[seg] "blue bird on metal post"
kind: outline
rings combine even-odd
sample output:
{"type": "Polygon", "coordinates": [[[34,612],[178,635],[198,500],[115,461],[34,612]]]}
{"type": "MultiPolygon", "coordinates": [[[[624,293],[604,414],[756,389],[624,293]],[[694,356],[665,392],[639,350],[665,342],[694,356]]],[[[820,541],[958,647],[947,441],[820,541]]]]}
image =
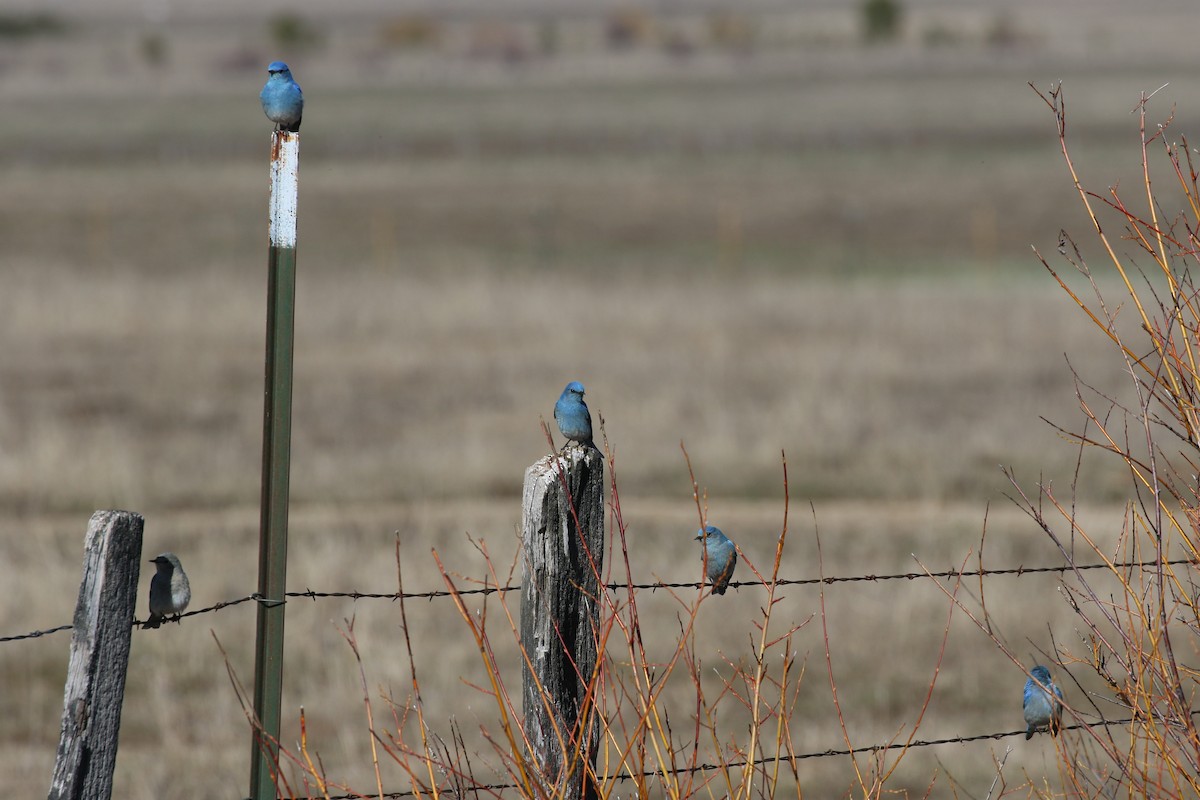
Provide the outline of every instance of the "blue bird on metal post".
{"type": "Polygon", "coordinates": [[[1061,727],[1062,703],[1063,697],[1061,690],[1053,683],[1049,670],[1041,665],[1033,667],[1024,687],[1023,698],[1023,713],[1027,728],[1025,737],[1027,741],[1040,729],[1047,728],[1056,737],[1061,727]]]}
{"type": "Polygon", "coordinates": [[[301,123],[304,101],[300,86],[295,82],[287,64],[281,61],[275,61],[268,66],[269,77],[260,94],[260,98],[264,112],[269,119],[277,124],[277,129],[292,132],[298,132],[301,123]]]}
{"type": "Polygon", "coordinates": [[[569,441],[575,441],[585,445],[591,445],[593,441],[592,426],[590,412],[583,398],[585,391],[584,387],[579,381],[572,381],[566,385],[554,408],[554,416],[561,433],[569,441]]]}
{"type": "Polygon", "coordinates": [[[719,528],[710,525],[696,532],[695,540],[703,542],[704,550],[700,559],[705,562],[707,578],[712,585],[712,593],[721,595],[725,593],[737,562],[737,554],[735,545],[719,528]]]}

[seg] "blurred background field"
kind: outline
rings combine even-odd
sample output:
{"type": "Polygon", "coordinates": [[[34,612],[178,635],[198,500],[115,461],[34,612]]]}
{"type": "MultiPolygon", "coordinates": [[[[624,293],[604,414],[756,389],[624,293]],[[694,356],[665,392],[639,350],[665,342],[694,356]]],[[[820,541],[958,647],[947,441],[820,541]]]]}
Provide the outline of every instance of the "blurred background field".
{"type": "MultiPolygon", "coordinates": [[[[783,517],[780,452],[787,451],[793,505],[785,578],[815,577],[819,525],[827,574],[893,573],[958,565],[988,528],[988,567],[1059,564],[1032,524],[1008,504],[1001,465],[1069,487],[1079,453],[1040,418],[1075,427],[1079,417],[1070,367],[1096,386],[1122,391],[1122,362],[1044,272],[1030,246],[1054,256],[1062,227],[1082,241],[1089,230],[1057,148],[1053,119],[1027,83],[1065,82],[1077,163],[1093,186],[1138,180],[1136,99],[1161,87],[1151,113],[1187,135],[1200,123],[1200,88],[1191,41],[1200,13],[1191,3],[906,1],[896,36],[865,42],[857,3],[546,3],[540,2],[205,4],[8,2],[0,13],[0,547],[0,636],[70,622],[88,513],[118,506],[146,514],[146,555],[174,549],[190,570],[196,606],[247,595],[256,588],[268,132],[257,98],[269,60],[286,58],[304,89],[290,580],[293,589],[395,591],[394,533],[398,531],[408,591],[439,588],[429,549],[466,576],[483,575],[469,533],[507,566],[517,549],[522,471],[548,449],[538,426],[567,380],[581,380],[614,448],[638,580],[697,578],[696,515],[679,442],[685,442],[716,521],[763,567],[783,517]]],[[[210,632],[217,634],[244,681],[252,674],[253,612],[245,605],[135,637],[117,776],[119,797],[239,797],[246,789],[250,738],[210,632]]],[[[945,618],[947,601],[928,581],[842,585],[828,591],[839,692],[858,745],[885,741],[919,709],[945,618]]],[[[296,602],[289,609],[285,709],[304,707],[330,776],[369,786],[369,753],[356,670],[336,627],[354,613],[371,685],[403,693],[408,680],[392,603],[296,602]]],[[[17,797],[45,790],[54,756],[69,635],[0,646],[0,772],[17,797]]],[[[1017,729],[1020,674],[971,629],[956,623],[923,738],[1017,729]]],[[[481,680],[473,646],[446,600],[409,609],[426,645],[417,655],[429,718],[489,724],[489,705],[462,684],[481,680]]],[[[1050,575],[995,580],[990,600],[1016,650],[1029,659],[1072,626],[1050,575]]],[[[899,786],[923,789],[937,769],[982,796],[991,777],[990,742],[914,753],[899,786]]],[[[796,642],[813,660],[804,678],[805,751],[844,747],[831,711],[818,629],[810,625],[796,642]]],[[[703,645],[737,660],[761,597],[748,586],[702,607],[703,645]]],[[[1078,484],[1083,513],[1116,532],[1129,480],[1117,461],[1085,459],[1078,484]]],[[[810,761],[800,780],[813,797],[841,794],[852,779],[848,763],[810,761]]],[[[1017,769],[1046,772],[1055,752],[1042,738],[1016,744],[1017,769]]],[[[787,591],[786,612],[799,623],[816,609],[816,592],[787,591]]],[[[641,612],[675,634],[673,606],[655,594],[641,612]]]]}

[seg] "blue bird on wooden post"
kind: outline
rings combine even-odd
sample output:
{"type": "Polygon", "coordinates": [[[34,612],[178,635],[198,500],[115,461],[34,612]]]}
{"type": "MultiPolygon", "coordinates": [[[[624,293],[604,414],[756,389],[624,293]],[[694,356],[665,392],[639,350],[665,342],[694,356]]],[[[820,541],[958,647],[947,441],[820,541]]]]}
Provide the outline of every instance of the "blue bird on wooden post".
{"type": "Polygon", "coordinates": [[[554,416],[561,433],[569,441],[575,441],[585,445],[593,444],[592,424],[589,410],[583,399],[585,388],[579,381],[572,381],[566,385],[554,408],[554,416]]]}
{"type": "Polygon", "coordinates": [[[260,94],[260,98],[264,112],[271,121],[276,123],[278,130],[298,132],[300,127],[304,103],[303,95],[300,87],[294,80],[287,64],[281,61],[275,61],[268,66],[269,77],[260,94]]]}
{"type": "Polygon", "coordinates": [[[703,542],[704,548],[701,559],[705,564],[706,577],[712,585],[712,593],[721,595],[725,593],[734,571],[737,561],[736,545],[718,528],[710,525],[696,532],[695,540],[703,542]]]}
{"type": "Polygon", "coordinates": [[[1062,704],[1063,696],[1061,690],[1053,683],[1049,670],[1041,665],[1033,667],[1025,684],[1023,694],[1023,713],[1027,728],[1025,737],[1027,741],[1039,730],[1047,728],[1053,736],[1057,736],[1061,727],[1062,704]]]}

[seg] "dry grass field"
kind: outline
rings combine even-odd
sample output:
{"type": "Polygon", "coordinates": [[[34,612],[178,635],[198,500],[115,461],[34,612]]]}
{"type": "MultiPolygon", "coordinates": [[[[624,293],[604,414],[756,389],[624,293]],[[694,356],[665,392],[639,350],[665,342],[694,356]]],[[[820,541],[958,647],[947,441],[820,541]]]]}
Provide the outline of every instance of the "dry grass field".
{"type": "MultiPolygon", "coordinates": [[[[295,590],[394,592],[398,535],[408,591],[443,588],[429,551],[462,576],[483,577],[480,539],[505,573],[517,552],[522,470],[548,450],[539,428],[567,380],[580,379],[614,449],[636,580],[694,580],[700,573],[685,443],[712,515],[760,568],[769,564],[783,516],[782,451],[787,455],[792,506],[784,577],[816,577],[819,529],[825,575],[882,574],[958,566],[987,531],[987,567],[1060,564],[1056,550],[1008,500],[1004,464],[1029,488],[1042,478],[1068,494],[1079,452],[1040,418],[1079,425],[1071,367],[1092,384],[1124,392],[1123,362],[1047,276],[1029,246],[1054,255],[1060,227],[1095,249],[1059,154],[1052,117],[1025,82],[1065,81],[1079,163],[1094,186],[1138,181],[1136,98],[1165,84],[1151,108],[1185,134],[1200,125],[1200,91],[1188,33],[1200,25],[1200,9],[1181,3],[1136,17],[1117,3],[946,4],[913,0],[901,41],[868,47],[858,41],[853,13],[837,4],[750,4],[742,12],[755,35],[732,50],[712,41],[718,4],[658,18],[646,38],[614,51],[600,33],[615,4],[571,2],[560,21],[540,3],[463,4],[437,17],[434,40],[409,41],[422,10],[294,3],[321,41],[283,47],[308,100],[303,129],[289,585],[295,590]]],[[[0,502],[0,636],[71,621],[87,517],[94,508],[124,507],[146,515],[146,556],[172,549],[189,569],[196,607],[247,595],[256,588],[265,276],[268,128],[255,96],[279,47],[269,36],[271,13],[229,2],[142,16],[152,3],[55,3],[65,30],[4,41],[0,56],[0,502]]],[[[246,793],[250,736],[214,640],[217,636],[244,682],[252,676],[254,615],[248,603],[134,636],[116,780],[120,798],[237,798],[246,793]]],[[[357,668],[338,630],[353,616],[371,690],[404,695],[410,682],[394,603],[340,600],[289,604],[285,705],[290,745],[301,705],[329,775],[367,792],[373,784],[357,668]]],[[[915,718],[930,680],[949,607],[929,580],[837,584],[826,591],[840,698],[856,745],[884,742],[915,718]]],[[[0,645],[0,774],[13,797],[46,791],[57,740],[69,634],[0,645]]],[[[960,616],[956,618],[921,739],[1018,729],[1020,672],[960,616]]],[[[448,600],[408,607],[428,718],[495,727],[474,646],[448,600]]],[[[988,604],[1010,645],[1031,664],[1074,629],[1051,574],[992,579],[988,604]]],[[[948,798],[954,786],[984,797],[1004,742],[981,742],[915,751],[889,787],[948,798]]],[[[845,747],[831,707],[819,624],[800,629],[802,752],[845,747]]],[[[762,596],[746,586],[701,605],[697,651],[706,662],[740,661],[762,596]]],[[[1119,462],[1087,457],[1077,477],[1081,515],[1115,536],[1130,483],[1119,462]]],[[[842,796],[854,776],[847,759],[808,760],[800,782],[809,797],[842,796]]],[[[1011,782],[1056,775],[1049,737],[1013,743],[1011,782]]],[[[679,609],[666,593],[643,594],[640,614],[670,640],[679,609]]],[[[777,619],[801,623],[818,609],[816,589],[788,589],[777,619]]],[[[678,686],[679,717],[687,716],[690,685],[678,686]]],[[[408,788],[395,770],[384,788],[408,788]]]]}

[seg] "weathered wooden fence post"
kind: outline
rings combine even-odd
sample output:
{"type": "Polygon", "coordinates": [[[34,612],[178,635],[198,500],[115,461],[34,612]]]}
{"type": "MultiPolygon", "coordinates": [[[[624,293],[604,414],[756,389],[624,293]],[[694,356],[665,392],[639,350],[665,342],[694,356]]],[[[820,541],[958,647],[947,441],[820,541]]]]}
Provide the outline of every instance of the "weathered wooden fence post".
{"type": "Polygon", "coordinates": [[[83,577],[75,611],[59,745],[48,798],[55,800],[82,798],[109,798],[111,793],[140,567],[144,519],[138,514],[125,511],[96,511],[90,519],[86,539],[83,577]]]}
{"type": "Polygon", "coordinates": [[[521,617],[521,643],[528,656],[523,673],[523,701],[525,730],[535,758],[547,779],[556,782],[546,789],[559,798],[595,797],[595,786],[585,773],[594,768],[599,728],[596,697],[591,693],[598,657],[600,579],[605,545],[603,456],[592,446],[570,445],[563,454],[547,456],[526,469],[523,493],[523,579],[521,617]]]}

